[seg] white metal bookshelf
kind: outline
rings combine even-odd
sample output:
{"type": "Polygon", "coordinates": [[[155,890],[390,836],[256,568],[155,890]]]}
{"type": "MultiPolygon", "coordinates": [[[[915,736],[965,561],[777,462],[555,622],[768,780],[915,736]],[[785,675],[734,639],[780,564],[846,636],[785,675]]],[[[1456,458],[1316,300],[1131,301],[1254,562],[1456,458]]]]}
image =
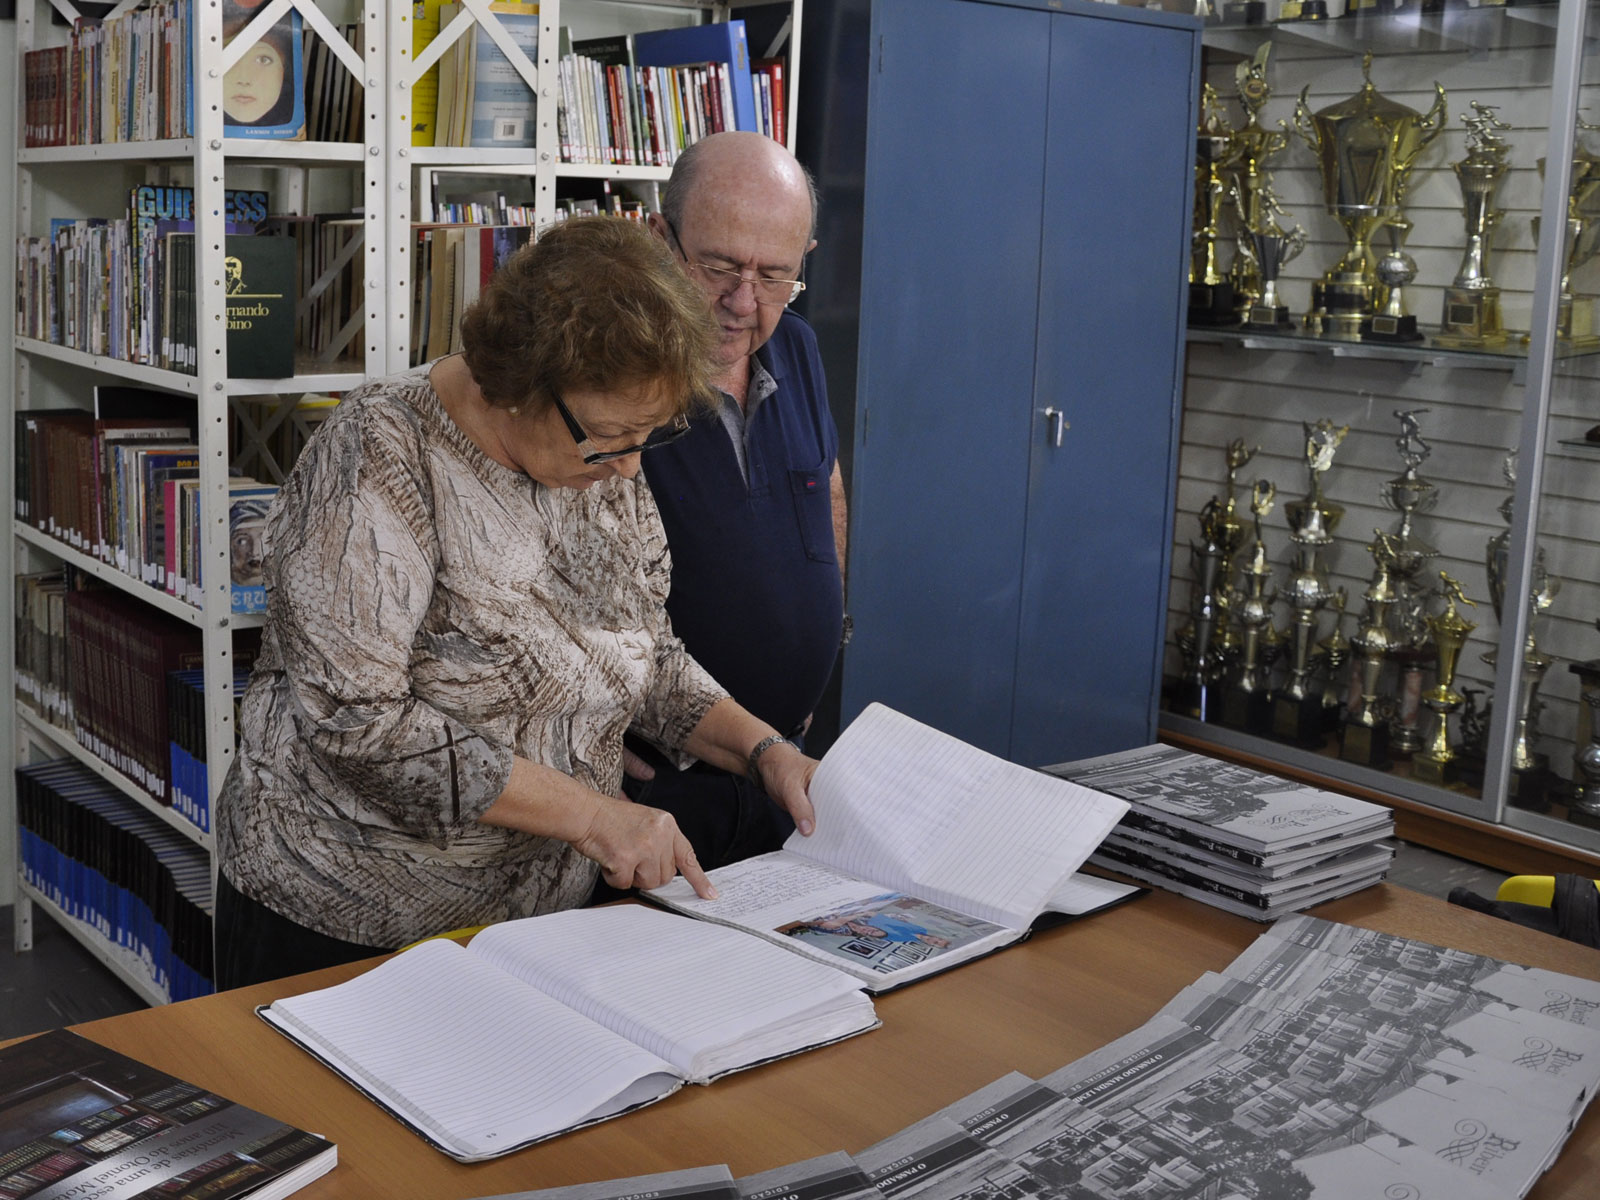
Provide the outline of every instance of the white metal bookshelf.
{"type": "MultiPolygon", "coordinates": [[[[386,58],[383,52],[392,4],[379,0],[273,0],[256,11],[257,29],[274,24],[293,9],[363,86],[362,140],[358,143],[287,142],[226,136],[222,108],[223,75],[256,39],[243,33],[224,46],[221,6],[197,3],[191,13],[195,136],[155,141],[31,148],[23,146],[25,53],[64,38],[46,33],[52,7],[70,21],[77,15],[69,0],[23,0],[18,4],[13,99],[17,114],[15,235],[38,234],[53,214],[43,206],[69,196],[77,208],[99,205],[109,217],[126,198],[104,184],[107,163],[129,170],[144,167],[159,181],[193,187],[198,285],[197,371],[187,374],[83,352],[31,338],[13,337],[15,387],[7,404],[15,412],[34,403],[36,366],[47,363],[72,381],[52,380],[51,404],[83,403],[92,383],[126,383],[191,398],[198,412],[199,480],[205,516],[199,542],[207,580],[198,607],[6,516],[13,573],[63,562],[201,631],[209,798],[213,804],[234,752],[232,634],[262,624],[262,617],[231,612],[228,505],[232,403],[251,396],[290,404],[302,393],[347,390],[366,378],[366,370],[343,363],[305,365],[293,378],[266,380],[229,377],[223,312],[224,196],[231,168],[269,174],[274,212],[306,212],[309,170],[322,167],[349,174],[364,224],[365,317],[361,339],[364,362],[376,374],[385,366],[385,259],[380,251],[388,170],[382,103],[386,58]],[[363,53],[346,41],[333,22],[359,18],[369,33],[363,53]],[[40,186],[36,212],[36,170],[49,168],[49,191],[40,186]]],[[[15,703],[12,737],[5,739],[6,815],[15,842],[15,763],[66,756],[76,760],[206,852],[213,850],[213,837],[77,741],[74,733],[15,703]]],[[[129,986],[152,1003],[167,999],[140,960],[68,914],[22,880],[19,845],[11,871],[15,884],[14,926],[18,950],[30,949],[35,907],[56,920],[129,986]]],[[[14,679],[13,587],[8,584],[0,596],[6,634],[0,663],[14,679]]],[[[0,466],[0,480],[14,491],[15,461],[9,452],[0,466]]],[[[109,15],[118,16],[137,5],[125,0],[109,15]]]]}

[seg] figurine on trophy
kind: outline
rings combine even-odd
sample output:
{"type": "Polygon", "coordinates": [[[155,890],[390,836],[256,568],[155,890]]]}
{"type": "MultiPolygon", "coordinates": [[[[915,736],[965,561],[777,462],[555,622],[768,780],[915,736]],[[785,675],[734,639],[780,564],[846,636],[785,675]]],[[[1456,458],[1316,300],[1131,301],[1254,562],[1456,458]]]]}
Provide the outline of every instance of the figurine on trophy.
{"type": "Polygon", "coordinates": [[[1309,86],[1302,91],[1295,110],[1293,128],[1318,157],[1326,211],[1343,225],[1348,242],[1342,259],[1312,287],[1312,306],[1305,319],[1306,330],[1317,335],[1353,339],[1363,335],[1409,339],[1415,334],[1415,318],[1408,313],[1384,314],[1379,310],[1392,299],[1404,309],[1395,292],[1415,274],[1415,266],[1400,248],[1409,225],[1404,219],[1403,204],[1410,173],[1419,155],[1441,132],[1447,119],[1445,90],[1435,82],[1435,102],[1425,115],[1378,93],[1370,78],[1372,53],[1363,55],[1364,86],[1358,93],[1312,114],[1307,101],[1309,86]],[[1380,280],[1370,243],[1374,233],[1390,226],[1393,249],[1385,272],[1388,282],[1380,280]]]}
{"type": "Polygon", "coordinates": [[[1202,89],[1201,118],[1196,137],[1194,220],[1188,277],[1189,287],[1188,320],[1190,324],[1210,326],[1232,325],[1238,322],[1233,287],[1219,266],[1218,247],[1223,235],[1224,210],[1228,188],[1228,171],[1237,152],[1215,89],[1208,83],[1202,89]]]}
{"type": "Polygon", "coordinates": [[[1394,410],[1403,430],[1395,442],[1405,466],[1402,474],[1385,482],[1381,497],[1386,506],[1401,514],[1394,532],[1390,580],[1396,598],[1390,612],[1390,628],[1395,636],[1391,657],[1399,669],[1398,702],[1389,747],[1398,754],[1411,754],[1424,746],[1420,729],[1422,669],[1433,662],[1436,654],[1429,643],[1429,628],[1424,619],[1425,591],[1421,581],[1423,571],[1440,552],[1416,533],[1414,526],[1416,515],[1433,510],[1438,494],[1434,484],[1420,476],[1419,467],[1431,453],[1431,445],[1422,438],[1418,418],[1429,409],[1394,410]]]}
{"type": "MultiPolygon", "coordinates": [[[[1575,792],[1569,811],[1572,822],[1600,828],[1600,659],[1569,664],[1569,670],[1580,677],[1581,712],[1586,713],[1587,730],[1580,726],[1579,740],[1581,744],[1575,757],[1575,792]]],[[[1600,629],[1600,620],[1596,620],[1596,627],[1600,629]]]]}
{"type": "Polygon", "coordinates": [[[1269,480],[1257,480],[1254,485],[1250,504],[1253,520],[1253,537],[1248,560],[1243,568],[1244,590],[1238,594],[1236,619],[1242,631],[1241,670],[1234,684],[1224,695],[1222,719],[1224,724],[1256,733],[1266,733],[1270,725],[1270,702],[1265,665],[1262,661],[1262,635],[1271,625],[1276,594],[1262,530],[1262,521],[1270,512],[1275,502],[1275,487],[1269,480]]]}
{"type": "MultiPolygon", "coordinates": [[[[1596,326],[1593,296],[1574,294],[1571,284],[1571,275],[1600,252],[1600,159],[1575,143],[1567,204],[1564,263],[1558,311],[1557,336],[1560,342],[1575,350],[1589,350],[1600,346],[1600,330],[1596,326]]],[[[1540,217],[1533,217],[1532,224],[1535,240],[1540,236],[1540,217]]],[[[1600,127],[1579,121],[1578,130],[1589,131],[1600,127]]],[[[1538,166],[1542,180],[1547,162],[1541,157],[1538,166]]]]}
{"type": "Polygon", "coordinates": [[[1446,607],[1442,613],[1428,617],[1426,621],[1436,652],[1436,684],[1423,695],[1422,702],[1434,715],[1436,721],[1427,747],[1415,753],[1412,759],[1412,776],[1421,781],[1441,786],[1453,780],[1452,762],[1456,757],[1449,740],[1448,722],[1451,715],[1462,707],[1465,697],[1452,688],[1461,650],[1476,624],[1465,619],[1457,610],[1458,602],[1474,608],[1476,603],[1466,598],[1459,582],[1442,570],[1439,574],[1446,607]]]}
{"type": "Polygon", "coordinates": [[[1284,505],[1296,550],[1286,598],[1295,616],[1291,636],[1291,663],[1288,681],[1273,697],[1272,732],[1276,737],[1306,745],[1319,745],[1322,739],[1322,691],[1313,691],[1310,679],[1313,670],[1312,649],[1317,637],[1317,614],[1332,594],[1318,552],[1333,541],[1333,532],[1343,514],[1343,506],[1327,501],[1322,494],[1322,477],[1332,465],[1334,454],[1350,427],[1337,427],[1326,417],[1314,424],[1302,423],[1305,434],[1305,459],[1311,484],[1307,496],[1284,505]]]}
{"type": "Polygon", "coordinates": [[[1497,192],[1509,168],[1507,145],[1495,132],[1511,128],[1496,118],[1497,107],[1472,101],[1473,115],[1462,118],[1468,132],[1466,158],[1451,164],[1463,197],[1467,239],[1464,256],[1452,284],[1445,290],[1440,331],[1435,340],[1441,347],[1495,349],[1507,342],[1500,311],[1500,290],[1489,273],[1488,260],[1494,234],[1505,212],[1492,206],[1497,192]]]}
{"type": "Polygon", "coordinates": [[[1272,225],[1272,211],[1267,208],[1271,177],[1266,162],[1283,151],[1289,142],[1287,132],[1265,128],[1260,121],[1260,113],[1272,94],[1267,79],[1267,63],[1272,43],[1263,41],[1252,57],[1237,64],[1235,72],[1236,91],[1246,120],[1230,134],[1232,175],[1230,190],[1236,221],[1236,252],[1229,277],[1235,292],[1235,306],[1242,315],[1255,305],[1264,303],[1265,271],[1253,234],[1272,225]]]}
{"type": "Polygon", "coordinates": [[[1397,598],[1391,580],[1395,549],[1394,536],[1375,528],[1375,541],[1367,546],[1375,561],[1375,573],[1363,596],[1366,602],[1364,618],[1351,643],[1360,663],[1360,707],[1346,722],[1341,732],[1340,757],[1347,761],[1381,769],[1388,769],[1392,709],[1396,706],[1394,700],[1379,693],[1379,683],[1383,665],[1394,648],[1396,640],[1389,628],[1388,612],[1397,598]]]}
{"type": "MultiPolygon", "coordinates": [[[[1526,601],[1531,610],[1522,654],[1516,700],[1517,712],[1507,792],[1508,803],[1535,811],[1545,811],[1549,806],[1554,778],[1549,769],[1547,755],[1534,751],[1537,739],[1538,688],[1553,659],[1537,649],[1534,627],[1535,619],[1552,606],[1561,583],[1546,570],[1543,546],[1535,546],[1532,578],[1526,601]]],[[[1492,606],[1498,621],[1503,621],[1509,565],[1510,528],[1490,538],[1486,546],[1486,570],[1492,606]]],[[[1516,485],[1516,450],[1511,450],[1503,460],[1502,473],[1508,485],[1516,485]]],[[[1509,527],[1513,517],[1514,493],[1507,496],[1498,509],[1509,527]]],[[[1481,659],[1492,667],[1497,661],[1497,651],[1491,648],[1481,659]]]]}

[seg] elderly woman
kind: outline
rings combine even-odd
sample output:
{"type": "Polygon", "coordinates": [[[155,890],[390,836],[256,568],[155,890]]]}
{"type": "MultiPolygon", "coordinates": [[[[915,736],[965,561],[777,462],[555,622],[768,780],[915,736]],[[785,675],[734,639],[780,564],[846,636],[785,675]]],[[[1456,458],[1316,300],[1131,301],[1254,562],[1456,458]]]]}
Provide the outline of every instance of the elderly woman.
{"type": "Polygon", "coordinates": [[[704,896],[713,892],[669,815],[619,799],[623,733],[631,728],[674,756],[752,772],[808,833],[813,815],[806,791],[816,764],[735,703],[681,648],[664,613],[671,562],[650,490],[638,478],[641,454],[680,435],[704,393],[717,333],[699,293],[642,225],[596,217],[557,226],[508,261],[462,321],[463,353],[356,389],[344,399],[303,453],[269,516],[265,569],[269,613],[261,655],[241,709],[242,746],[224,785],[219,809],[218,986],[230,987],[382,952],[433,932],[582,905],[600,874],[614,887],[658,887],[679,871],[704,896]]]}

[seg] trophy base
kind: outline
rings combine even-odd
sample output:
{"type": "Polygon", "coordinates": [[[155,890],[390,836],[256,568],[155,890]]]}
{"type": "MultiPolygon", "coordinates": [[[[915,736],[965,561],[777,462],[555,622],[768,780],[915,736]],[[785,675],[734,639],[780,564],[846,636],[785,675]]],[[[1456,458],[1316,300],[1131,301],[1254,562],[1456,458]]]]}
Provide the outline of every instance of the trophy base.
{"type": "Polygon", "coordinates": [[[1325,0],[1285,0],[1280,15],[1279,22],[1307,21],[1323,21],[1328,19],[1328,12],[1325,0]]]}
{"type": "Polygon", "coordinates": [[[1558,338],[1561,343],[1575,350],[1588,350],[1600,348],[1600,335],[1595,332],[1595,298],[1591,296],[1574,296],[1561,301],[1558,318],[1558,338]]]}
{"type": "Polygon", "coordinates": [[[1457,760],[1453,757],[1443,760],[1435,759],[1419,753],[1413,757],[1411,764],[1411,777],[1417,781],[1436,786],[1446,786],[1458,781],[1457,760]]]}
{"type": "Polygon", "coordinates": [[[1225,24],[1234,25],[1257,25],[1265,23],[1266,9],[1265,0],[1242,0],[1242,2],[1231,2],[1223,4],[1223,16],[1225,24]]]}
{"type": "Polygon", "coordinates": [[[1211,326],[1227,326],[1239,324],[1240,316],[1236,306],[1236,293],[1231,283],[1223,282],[1216,284],[1190,284],[1187,320],[1190,325],[1211,326]]]}
{"type": "Polygon", "coordinates": [[[1409,343],[1423,340],[1423,335],[1418,331],[1416,316],[1408,314],[1400,317],[1378,315],[1360,320],[1359,335],[1362,340],[1387,343],[1409,343]]]}
{"type": "Polygon", "coordinates": [[[1220,723],[1229,727],[1260,735],[1267,735],[1272,729],[1273,702],[1269,693],[1260,690],[1244,691],[1238,688],[1230,688],[1224,693],[1219,717],[1220,723]]]}
{"type": "Polygon", "coordinates": [[[1282,331],[1292,328],[1292,323],[1287,306],[1265,306],[1257,304],[1250,307],[1247,311],[1244,323],[1247,328],[1261,330],[1282,331]]]}
{"type": "Polygon", "coordinates": [[[1322,707],[1320,695],[1297,699],[1291,696],[1279,695],[1272,698],[1270,735],[1277,739],[1305,747],[1321,748],[1325,737],[1322,725],[1322,707]]]}
{"type": "Polygon", "coordinates": [[[1345,761],[1378,769],[1388,769],[1391,765],[1389,751],[1389,728],[1383,723],[1372,726],[1351,722],[1345,724],[1341,732],[1339,757],[1345,761]]]}
{"type": "Polygon", "coordinates": [[[1434,344],[1445,348],[1486,349],[1503,347],[1508,340],[1501,322],[1499,304],[1500,292],[1498,288],[1472,289],[1451,287],[1446,289],[1440,330],[1434,337],[1434,344]]]}
{"type": "Polygon", "coordinates": [[[1545,813],[1549,811],[1556,787],[1557,777],[1549,770],[1547,757],[1543,755],[1534,755],[1535,765],[1522,770],[1513,769],[1508,773],[1507,794],[1507,804],[1530,812],[1545,813]]]}

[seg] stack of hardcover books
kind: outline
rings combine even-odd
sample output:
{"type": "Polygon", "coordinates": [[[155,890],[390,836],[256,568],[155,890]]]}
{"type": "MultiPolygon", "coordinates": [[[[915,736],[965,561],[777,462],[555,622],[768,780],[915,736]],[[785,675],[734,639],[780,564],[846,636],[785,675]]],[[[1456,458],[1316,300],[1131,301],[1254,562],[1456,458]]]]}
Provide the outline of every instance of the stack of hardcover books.
{"type": "Polygon", "coordinates": [[[1267,921],[1358,890],[1382,880],[1393,857],[1393,814],[1385,807],[1287,781],[1271,775],[1168,746],[1156,745],[1045,768],[1048,772],[1127,801],[1132,807],[1088,861],[1252,919],[1267,921]]]}

